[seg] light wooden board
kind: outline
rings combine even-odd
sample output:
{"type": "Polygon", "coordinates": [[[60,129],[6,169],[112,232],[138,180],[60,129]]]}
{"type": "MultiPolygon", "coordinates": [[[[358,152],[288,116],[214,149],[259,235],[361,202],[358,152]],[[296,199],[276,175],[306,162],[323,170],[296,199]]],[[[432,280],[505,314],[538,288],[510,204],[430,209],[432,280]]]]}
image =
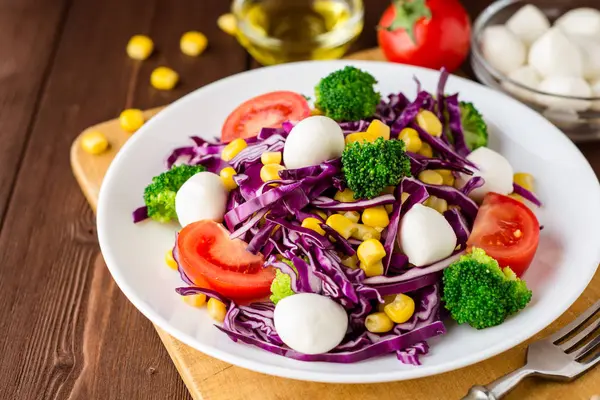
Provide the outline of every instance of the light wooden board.
{"type": "MultiPolygon", "coordinates": [[[[194,399],[214,400],[277,399],[320,399],[325,400],[372,399],[376,400],[421,399],[460,399],[472,385],[487,383],[506,373],[519,367],[524,363],[526,343],[481,363],[455,371],[436,376],[408,381],[381,384],[339,385],[305,382],[268,376],[233,366],[208,356],[185,345],[155,326],[157,332],[194,399]]],[[[110,148],[105,154],[94,156],[86,153],[81,149],[80,138],[76,139],[71,148],[71,163],[74,174],[92,208],[96,208],[100,185],[110,163],[120,148],[130,136],[119,127],[118,120],[111,120],[88,128],[83,133],[92,130],[101,131],[109,140],[110,148]]],[[[555,383],[534,379],[527,380],[506,398],[510,400],[549,399],[589,400],[592,395],[600,394],[600,369],[598,368],[574,382],[567,384],[555,383]]],[[[600,297],[600,272],[597,272],[591,284],[573,306],[555,322],[535,338],[540,338],[556,330],[572,320],[600,297]]],[[[357,53],[348,58],[356,59],[382,60],[380,49],[372,49],[357,53]]],[[[157,108],[145,112],[148,119],[161,110],[157,108]]]]}

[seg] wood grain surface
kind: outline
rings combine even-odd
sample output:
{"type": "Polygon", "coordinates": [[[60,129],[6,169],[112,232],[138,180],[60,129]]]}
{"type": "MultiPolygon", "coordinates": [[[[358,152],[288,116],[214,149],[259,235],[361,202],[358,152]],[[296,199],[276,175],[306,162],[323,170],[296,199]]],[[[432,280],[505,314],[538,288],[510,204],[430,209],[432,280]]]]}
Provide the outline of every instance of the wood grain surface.
{"type": "MultiPolygon", "coordinates": [[[[0,189],[0,399],[189,399],[190,395],[150,322],[128,302],[111,278],[101,258],[96,239],[94,216],[71,173],[68,158],[71,143],[84,128],[115,117],[124,107],[133,106],[146,109],[164,105],[209,82],[255,66],[234,39],[217,30],[216,17],[228,10],[228,0],[0,0],[0,189]],[[190,29],[202,30],[209,38],[209,50],[199,59],[190,59],[178,53],[179,34],[190,29]],[[126,58],[124,48],[129,37],[140,32],[150,34],[156,42],[157,52],[143,64],[126,58]],[[148,87],[149,70],[160,65],[168,65],[180,72],[183,81],[173,92],[159,92],[148,87]]],[[[308,398],[423,398],[451,398],[430,383],[421,385],[419,380],[391,386],[391,392],[382,393],[377,385],[360,385],[349,388],[339,385],[305,384],[289,386],[288,382],[272,387],[270,378],[217,362],[203,371],[206,399],[223,398],[288,399],[293,392],[308,398]],[[254,385],[255,390],[245,397],[235,389],[242,385],[254,385]]],[[[531,393],[542,393],[543,398],[589,399],[598,380],[597,372],[573,384],[563,385],[527,381],[511,398],[528,399],[531,393]]],[[[373,47],[376,43],[374,25],[389,0],[368,0],[364,31],[354,50],[373,47]]],[[[523,352],[520,348],[507,353],[495,370],[481,363],[474,367],[485,382],[523,362],[523,352]]],[[[466,369],[443,377],[457,394],[471,385],[466,369]]],[[[581,148],[600,174],[600,144],[588,144],[581,148]]],[[[489,0],[462,0],[473,17],[487,5],[489,0]]],[[[573,312],[581,312],[590,300],[579,300],[573,312]]],[[[572,312],[561,317],[561,325],[575,316],[572,312]]],[[[597,291],[588,295],[598,297],[597,291]]]]}

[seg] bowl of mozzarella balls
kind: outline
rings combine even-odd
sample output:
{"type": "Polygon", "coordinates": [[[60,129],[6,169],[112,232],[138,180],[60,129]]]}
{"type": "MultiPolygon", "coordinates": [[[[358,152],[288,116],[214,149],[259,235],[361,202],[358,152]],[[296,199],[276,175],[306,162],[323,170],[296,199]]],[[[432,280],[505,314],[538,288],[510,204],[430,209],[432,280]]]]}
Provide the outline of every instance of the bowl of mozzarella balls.
{"type": "Polygon", "coordinates": [[[574,141],[600,140],[600,0],[535,0],[531,1],[501,0],[492,4],[476,20],[473,31],[471,65],[476,76],[482,83],[509,94],[540,112],[566,133],[574,141]]]}

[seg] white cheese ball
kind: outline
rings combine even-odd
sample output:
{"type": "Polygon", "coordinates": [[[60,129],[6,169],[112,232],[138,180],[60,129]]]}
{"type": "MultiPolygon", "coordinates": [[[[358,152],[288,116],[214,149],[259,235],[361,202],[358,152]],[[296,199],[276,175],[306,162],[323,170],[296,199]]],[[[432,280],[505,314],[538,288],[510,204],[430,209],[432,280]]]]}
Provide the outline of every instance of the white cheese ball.
{"type": "Polygon", "coordinates": [[[204,171],[197,173],[186,181],[179,190],[176,195],[175,202],[175,206],[178,219],[182,227],[201,220],[211,220],[219,222],[223,219],[226,209],[228,192],[219,176],[213,173],[204,171]]]}
{"type": "Polygon", "coordinates": [[[538,7],[528,4],[519,9],[506,23],[506,27],[522,40],[523,43],[529,46],[550,29],[550,22],[544,13],[538,8],[538,7]]]}
{"type": "MultiPolygon", "coordinates": [[[[510,73],[508,76],[512,81],[519,83],[526,87],[533,89],[537,89],[542,79],[536,69],[530,66],[523,66],[518,69],[510,73]]],[[[504,80],[501,85],[508,91],[517,97],[527,101],[535,101],[536,99],[535,93],[529,91],[520,87],[519,87],[512,83],[504,80]]]]}
{"type": "Polygon", "coordinates": [[[566,76],[581,77],[583,73],[583,63],[581,51],[577,45],[572,42],[559,29],[553,28],[548,31],[533,44],[529,53],[529,64],[535,68],[543,77],[556,76],[566,76]]]}
{"type": "Polygon", "coordinates": [[[598,40],[600,37],[600,11],[592,8],[577,8],[566,13],[556,20],[555,26],[559,27],[565,32],[571,34],[589,36],[598,40]]]}
{"type": "MultiPolygon", "coordinates": [[[[553,94],[566,96],[585,97],[589,98],[592,94],[592,90],[587,82],[581,78],[574,77],[555,76],[544,79],[540,84],[538,90],[553,94]]],[[[583,100],[578,100],[564,99],[546,95],[538,95],[537,98],[539,103],[553,109],[557,109],[577,111],[586,111],[591,105],[590,101],[583,100]]]]}
{"type": "Polygon", "coordinates": [[[325,161],[337,158],[341,156],[344,150],[345,144],[345,139],[341,128],[335,120],[324,116],[311,116],[301,121],[293,127],[286,140],[283,152],[283,160],[286,168],[293,169],[305,167],[319,164],[325,161]]]}
{"type": "Polygon", "coordinates": [[[486,60],[495,68],[502,73],[507,74],[517,69],[525,63],[526,57],[526,47],[516,35],[504,26],[498,25],[487,27],[484,31],[482,35],[481,45],[483,54],[486,60]]]}
{"type": "Polygon", "coordinates": [[[457,244],[457,238],[455,233],[451,226],[441,213],[431,208],[420,204],[416,204],[405,214],[400,223],[397,241],[403,253],[407,256],[410,263],[416,266],[423,266],[428,265],[445,258],[452,254],[457,244]]]}
{"type": "Polygon", "coordinates": [[[458,178],[458,187],[463,187],[472,177],[479,176],[483,178],[485,182],[482,186],[473,190],[469,195],[473,200],[480,202],[487,193],[494,192],[505,195],[512,193],[513,189],[513,169],[507,159],[500,154],[486,147],[481,147],[468,154],[467,159],[477,166],[478,169],[472,169],[473,175],[460,174],[458,178]]]}
{"type": "Polygon", "coordinates": [[[292,349],[305,354],[319,354],[328,352],[341,343],[346,333],[348,326],[348,315],[343,307],[328,297],[312,293],[298,293],[284,298],[277,303],[274,313],[274,323],[277,334],[285,344],[292,349]]]}
{"type": "Polygon", "coordinates": [[[600,77],[600,36],[594,40],[589,37],[577,35],[572,35],[568,38],[579,47],[582,57],[583,76],[585,79],[592,80],[600,77]]]}

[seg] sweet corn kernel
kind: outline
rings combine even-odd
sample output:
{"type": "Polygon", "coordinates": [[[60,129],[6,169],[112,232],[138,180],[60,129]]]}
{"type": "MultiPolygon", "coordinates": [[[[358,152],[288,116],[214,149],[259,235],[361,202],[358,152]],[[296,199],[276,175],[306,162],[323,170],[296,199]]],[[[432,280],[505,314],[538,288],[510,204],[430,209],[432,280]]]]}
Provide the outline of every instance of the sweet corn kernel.
{"type": "Polygon", "coordinates": [[[417,153],[421,149],[423,144],[416,130],[412,128],[404,128],[399,135],[399,139],[405,142],[406,151],[417,153]]]}
{"type": "Polygon", "coordinates": [[[324,211],[318,210],[313,210],[312,213],[317,215],[324,221],[322,222],[326,221],[328,216],[327,215],[324,211]]]}
{"type": "Polygon", "coordinates": [[[407,321],[411,318],[414,313],[415,309],[415,304],[414,300],[410,297],[404,294],[399,294],[395,297],[394,301],[388,304],[384,308],[384,312],[393,322],[398,323],[403,323],[407,321]]]}
{"type": "Polygon", "coordinates": [[[121,128],[127,132],[132,133],[136,131],[144,124],[145,120],[144,116],[142,111],[138,109],[127,109],[122,111],[119,117],[119,121],[121,128]]]}
{"type": "Polygon", "coordinates": [[[446,200],[435,196],[430,196],[424,203],[424,205],[433,209],[434,209],[440,213],[444,214],[443,213],[448,210],[448,204],[446,200]]]}
{"type": "Polygon", "coordinates": [[[165,262],[169,268],[170,267],[172,269],[177,270],[178,268],[177,262],[175,260],[173,256],[172,249],[169,249],[165,254],[165,262]]]}
{"type": "Polygon", "coordinates": [[[281,179],[278,173],[286,168],[279,164],[266,164],[261,168],[260,173],[261,180],[264,182],[281,179]]]}
{"type": "Polygon", "coordinates": [[[350,238],[353,231],[356,230],[355,223],[350,220],[344,216],[339,214],[333,214],[327,219],[326,224],[332,228],[342,236],[346,239],[350,238]]]}
{"type": "Polygon", "coordinates": [[[311,116],[322,115],[323,115],[323,112],[320,110],[316,108],[312,109],[311,108],[310,114],[311,116]]]}
{"type": "Polygon", "coordinates": [[[393,211],[393,204],[388,204],[384,206],[385,209],[388,214],[391,214],[393,211]]]}
{"type": "Polygon", "coordinates": [[[153,50],[154,46],[153,42],[148,36],[142,35],[134,35],[129,41],[126,48],[126,52],[130,58],[138,60],[144,60],[148,58],[151,54],[153,50]]]}
{"type": "Polygon", "coordinates": [[[374,135],[377,137],[382,137],[386,140],[390,140],[390,127],[381,121],[376,119],[370,123],[370,124],[366,132],[370,134],[374,135]]]}
{"type": "Polygon", "coordinates": [[[237,31],[237,22],[235,16],[231,13],[227,13],[220,16],[217,21],[219,28],[225,32],[230,35],[235,35],[237,31]]]}
{"type": "Polygon", "coordinates": [[[365,225],[376,228],[386,228],[389,224],[389,217],[387,212],[383,206],[378,206],[365,209],[362,214],[362,223],[365,225]]]}
{"type": "Polygon", "coordinates": [[[237,173],[234,168],[230,167],[226,167],[221,170],[219,175],[224,185],[227,189],[227,190],[231,190],[235,189],[239,185],[234,181],[233,177],[238,174],[237,173]]]}
{"type": "Polygon", "coordinates": [[[433,156],[433,150],[429,144],[424,142],[423,142],[420,148],[417,152],[419,154],[423,156],[428,158],[432,158],[433,156]]]}
{"type": "Polygon", "coordinates": [[[334,199],[337,201],[342,202],[353,202],[355,201],[354,196],[354,192],[348,188],[347,188],[343,191],[339,191],[334,195],[334,199]]]}
{"type": "Polygon", "coordinates": [[[384,310],[385,306],[391,303],[395,300],[396,296],[396,294],[390,294],[392,295],[387,295],[383,296],[383,298],[384,302],[378,304],[378,311],[380,312],[384,312],[384,310]]]}
{"type": "Polygon", "coordinates": [[[354,269],[358,268],[359,263],[358,259],[359,258],[355,255],[344,258],[341,262],[342,264],[343,265],[349,268],[354,269]]]}
{"type": "Polygon", "coordinates": [[[203,53],[207,46],[208,42],[206,37],[203,33],[196,31],[190,31],[183,34],[180,40],[180,48],[183,53],[190,56],[197,56],[203,53]]]}
{"type": "Polygon", "coordinates": [[[433,170],[425,170],[421,172],[420,172],[418,176],[418,179],[424,183],[432,185],[442,185],[443,183],[443,176],[433,170]]]}
{"type": "Polygon", "coordinates": [[[103,153],[107,149],[109,144],[107,139],[101,132],[97,131],[90,131],[85,133],[82,137],[81,141],[81,145],[84,151],[88,153],[96,155],[103,153]]]}
{"type": "Polygon", "coordinates": [[[352,133],[346,136],[345,139],[345,144],[348,145],[352,143],[359,142],[367,142],[371,143],[377,141],[375,140],[379,137],[375,134],[367,132],[355,132],[357,133],[352,133]]]}
{"type": "Polygon", "coordinates": [[[350,237],[360,240],[364,240],[373,239],[380,240],[381,236],[379,232],[373,228],[362,224],[355,224],[355,230],[350,237]]]}
{"type": "Polygon", "coordinates": [[[520,202],[524,203],[525,201],[525,200],[521,195],[514,193],[512,193],[507,196],[510,197],[520,202]]]}
{"type": "Polygon", "coordinates": [[[348,211],[343,214],[347,219],[348,219],[354,223],[358,223],[360,219],[360,213],[359,213],[356,211],[348,211]]]}
{"type": "Polygon", "coordinates": [[[153,70],[151,74],[150,81],[151,85],[155,88],[159,90],[170,90],[174,88],[178,81],[179,75],[173,70],[167,67],[159,67],[153,70]]]}
{"type": "Polygon", "coordinates": [[[534,189],[534,178],[531,174],[525,173],[515,173],[514,176],[513,181],[518,185],[529,191],[533,191],[534,189]]]}
{"type": "Polygon", "coordinates": [[[304,228],[310,229],[322,235],[325,235],[325,231],[321,228],[322,221],[321,221],[316,218],[308,217],[310,218],[305,218],[302,222],[301,226],[304,228]]]}
{"type": "Polygon", "coordinates": [[[410,194],[405,192],[402,192],[401,195],[401,203],[404,203],[410,196],[410,194]]]}
{"type": "Polygon", "coordinates": [[[182,296],[184,301],[185,302],[189,305],[196,307],[201,307],[205,305],[206,303],[206,295],[202,294],[194,294],[196,295],[192,295],[182,296]]]}
{"type": "Polygon", "coordinates": [[[420,110],[416,117],[417,124],[424,130],[431,135],[436,137],[440,137],[442,133],[443,127],[441,122],[437,116],[432,112],[428,110],[420,110]]]}
{"type": "Polygon", "coordinates": [[[210,298],[207,303],[207,310],[209,315],[215,320],[219,322],[223,322],[225,318],[226,312],[226,305],[222,302],[214,298],[210,298]]]}
{"type": "Polygon", "coordinates": [[[266,165],[267,164],[280,164],[282,160],[282,153],[280,152],[266,152],[261,155],[261,160],[262,164],[266,165]]]}
{"type": "Polygon", "coordinates": [[[394,325],[393,321],[383,312],[378,312],[370,314],[366,317],[365,322],[365,326],[367,330],[373,333],[385,333],[390,331],[393,329],[394,325]]]}
{"type": "Polygon", "coordinates": [[[455,179],[453,174],[451,170],[443,169],[434,170],[443,177],[443,185],[453,186],[455,182],[455,179]]]}
{"type": "Polygon", "coordinates": [[[244,139],[239,138],[232,141],[223,148],[221,155],[222,160],[226,161],[230,161],[244,149],[248,146],[244,139]]]}
{"type": "Polygon", "coordinates": [[[372,265],[384,258],[386,254],[386,252],[383,246],[379,240],[373,239],[367,239],[360,244],[357,250],[357,255],[360,261],[367,266],[372,265]]]}
{"type": "Polygon", "coordinates": [[[383,275],[384,271],[384,268],[381,260],[377,261],[372,264],[368,264],[370,265],[361,262],[359,267],[364,271],[366,276],[369,277],[379,276],[383,275]]]}

